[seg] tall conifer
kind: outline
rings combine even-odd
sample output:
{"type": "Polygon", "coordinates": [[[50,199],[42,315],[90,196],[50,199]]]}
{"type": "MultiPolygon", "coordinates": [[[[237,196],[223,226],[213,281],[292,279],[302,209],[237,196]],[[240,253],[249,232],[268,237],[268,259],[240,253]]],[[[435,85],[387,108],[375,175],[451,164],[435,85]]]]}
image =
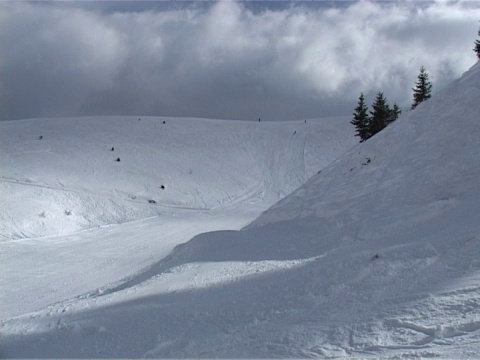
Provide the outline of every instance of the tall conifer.
{"type": "Polygon", "coordinates": [[[415,88],[413,88],[413,99],[414,101],[411,108],[412,110],[422,102],[430,98],[431,96],[431,90],[432,86],[428,78],[428,74],[425,68],[421,66],[415,88]]]}
{"type": "Polygon", "coordinates": [[[366,105],[363,93],[361,93],[357,106],[354,110],[354,118],[350,123],[356,127],[356,136],[360,136],[360,142],[363,142],[368,139],[369,135],[369,122],[368,109],[366,105]]]}
{"type": "Polygon", "coordinates": [[[390,118],[392,110],[390,108],[385,97],[382,92],[379,92],[376,97],[374,102],[372,105],[373,111],[370,111],[371,115],[369,126],[369,138],[384,129],[388,124],[388,119],[390,118]]]}

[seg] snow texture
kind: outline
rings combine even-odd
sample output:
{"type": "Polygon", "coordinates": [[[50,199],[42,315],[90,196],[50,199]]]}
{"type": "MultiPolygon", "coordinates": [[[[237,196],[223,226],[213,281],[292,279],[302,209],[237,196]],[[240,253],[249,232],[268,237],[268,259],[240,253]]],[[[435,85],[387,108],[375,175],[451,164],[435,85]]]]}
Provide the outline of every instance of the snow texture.
{"type": "Polygon", "coordinates": [[[2,352],[3,357],[188,358],[307,358],[311,357],[408,358],[477,358],[480,351],[480,133],[480,62],[461,78],[363,144],[356,145],[346,119],[281,123],[257,123],[178,119],[129,118],[57,120],[51,119],[1,123],[2,174],[1,195],[7,204],[2,213],[2,352]]]}

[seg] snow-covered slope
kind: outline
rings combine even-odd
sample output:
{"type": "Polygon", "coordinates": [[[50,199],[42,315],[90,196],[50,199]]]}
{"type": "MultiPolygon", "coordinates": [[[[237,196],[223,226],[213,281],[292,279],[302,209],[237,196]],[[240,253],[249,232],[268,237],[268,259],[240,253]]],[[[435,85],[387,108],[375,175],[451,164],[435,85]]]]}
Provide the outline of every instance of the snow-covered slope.
{"type": "Polygon", "coordinates": [[[355,147],[325,168],[297,190],[277,203],[241,231],[217,231],[202,234],[177,247],[166,257],[132,276],[40,310],[2,322],[2,350],[6,356],[29,357],[233,357],[237,358],[280,357],[417,357],[476,358],[480,351],[480,170],[480,62],[457,81],[368,141],[355,147]]]}
{"type": "Polygon", "coordinates": [[[0,196],[4,205],[0,212],[0,239],[13,239],[65,234],[84,229],[167,214],[173,208],[206,210],[225,207],[231,204],[259,204],[264,209],[295,189],[353,144],[352,129],[345,118],[276,123],[168,118],[101,117],[95,118],[46,119],[0,122],[0,145],[2,168],[0,176],[0,196]]]}
{"type": "Polygon", "coordinates": [[[119,281],[139,272],[168,255],[175,245],[187,241],[199,233],[224,229],[237,230],[247,224],[280,198],[292,191],[354,144],[353,131],[346,117],[277,123],[196,119],[128,117],[100,117],[94,118],[47,119],[0,122],[1,171],[0,176],[0,257],[0,279],[3,319],[40,309],[55,302],[73,297],[119,281]]]}

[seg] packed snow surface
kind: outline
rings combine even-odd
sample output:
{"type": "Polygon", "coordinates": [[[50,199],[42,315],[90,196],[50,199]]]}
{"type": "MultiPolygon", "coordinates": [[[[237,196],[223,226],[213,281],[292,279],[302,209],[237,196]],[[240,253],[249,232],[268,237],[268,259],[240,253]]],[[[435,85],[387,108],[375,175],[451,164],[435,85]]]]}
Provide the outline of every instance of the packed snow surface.
{"type": "Polygon", "coordinates": [[[280,123],[227,122],[206,120],[134,118],[45,120],[0,123],[2,159],[1,214],[2,357],[242,358],[333,357],[388,358],[415,357],[478,358],[480,349],[480,62],[458,80],[366,142],[356,145],[346,119],[280,123]]]}

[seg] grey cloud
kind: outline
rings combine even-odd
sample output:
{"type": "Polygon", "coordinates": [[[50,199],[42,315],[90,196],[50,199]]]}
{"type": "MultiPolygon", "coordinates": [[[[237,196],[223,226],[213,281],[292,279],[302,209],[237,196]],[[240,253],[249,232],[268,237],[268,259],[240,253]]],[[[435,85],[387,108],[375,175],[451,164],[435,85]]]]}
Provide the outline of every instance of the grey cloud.
{"type": "Polygon", "coordinates": [[[190,116],[235,119],[266,119],[279,120],[350,114],[361,90],[371,98],[376,91],[384,91],[390,100],[408,106],[411,96],[410,91],[420,65],[426,65],[436,86],[441,86],[459,75],[474,63],[473,42],[476,37],[480,7],[460,2],[453,3],[433,2],[419,7],[412,3],[387,3],[360,2],[332,8],[296,6],[253,11],[242,3],[220,2],[205,6],[179,6],[162,10],[149,8],[138,11],[110,11],[106,8],[99,9],[92,5],[79,7],[61,3],[38,5],[37,3],[0,3],[0,91],[0,115],[2,119],[54,116],[99,115],[115,114],[129,115],[190,116]]]}

